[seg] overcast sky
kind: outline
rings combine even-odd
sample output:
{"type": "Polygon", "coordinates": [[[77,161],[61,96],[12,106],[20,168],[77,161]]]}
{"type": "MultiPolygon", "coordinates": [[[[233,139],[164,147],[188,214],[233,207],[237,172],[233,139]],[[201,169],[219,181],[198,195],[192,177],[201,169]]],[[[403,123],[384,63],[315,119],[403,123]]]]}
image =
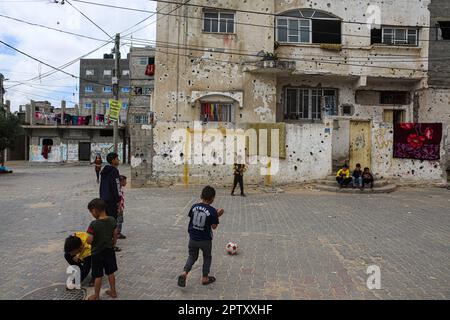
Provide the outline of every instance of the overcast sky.
{"type": "MultiPolygon", "coordinates": [[[[62,99],[67,100],[69,108],[78,102],[78,80],[62,73],[58,72],[51,76],[41,80],[29,81],[24,85],[8,88],[18,83],[13,81],[25,81],[46,73],[52,69],[6,47],[0,43],[0,71],[8,80],[4,85],[7,90],[5,99],[11,100],[11,106],[13,111],[19,110],[19,105],[27,103],[31,100],[48,100],[54,105],[59,106],[62,99]]],[[[22,51],[50,65],[58,67],[87,53],[101,46],[105,42],[83,38],[14,21],[0,16],[0,39],[22,51]]],[[[0,0],[0,15],[6,16],[95,38],[107,40],[107,36],[68,4],[60,5],[51,0],[0,0]]],[[[151,15],[147,13],[102,7],[72,1],[71,3],[84,13],[109,34],[113,36],[151,15]]],[[[156,2],[145,0],[86,0],[92,2],[142,9],[150,11],[156,11],[156,2]]],[[[151,40],[155,40],[156,24],[151,22],[157,20],[156,15],[126,33],[146,27],[134,33],[133,37],[151,40]]],[[[113,45],[109,44],[87,57],[94,58],[102,58],[104,53],[110,53],[113,45]]],[[[79,64],[78,62],[63,70],[75,75],[79,76],[79,64]]],[[[129,46],[122,46],[122,56],[126,56],[129,50],[129,46]]]]}

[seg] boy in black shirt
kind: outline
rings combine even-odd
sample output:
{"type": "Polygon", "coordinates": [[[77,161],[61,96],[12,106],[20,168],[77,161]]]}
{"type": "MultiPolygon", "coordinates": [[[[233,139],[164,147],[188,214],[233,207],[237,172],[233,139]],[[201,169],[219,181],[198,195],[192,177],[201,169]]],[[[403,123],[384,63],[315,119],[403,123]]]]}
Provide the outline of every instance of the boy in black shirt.
{"type": "Polygon", "coordinates": [[[118,211],[120,200],[120,175],[118,169],[117,169],[120,163],[117,153],[109,153],[106,158],[108,163],[101,172],[100,190],[100,198],[105,202],[107,206],[106,211],[107,215],[113,217],[117,220],[118,211]]]}
{"type": "Polygon", "coordinates": [[[188,274],[191,270],[198,257],[200,248],[203,254],[203,270],[202,285],[208,285],[216,281],[215,277],[209,276],[212,259],[211,253],[212,249],[213,229],[215,230],[218,226],[220,218],[224,212],[223,208],[217,211],[211,205],[214,201],[216,193],[214,188],[208,186],[203,189],[201,196],[202,202],[194,205],[190,210],[188,215],[190,218],[188,229],[190,239],[188,247],[189,249],[189,255],[183,273],[178,278],[178,285],[181,287],[185,287],[188,274]]]}
{"type": "Polygon", "coordinates": [[[245,170],[246,172],[246,168],[245,164],[241,164],[235,163],[234,166],[233,171],[234,169],[234,179],[233,188],[231,194],[233,196],[234,196],[234,192],[237,186],[237,184],[239,184],[241,192],[241,196],[245,198],[244,187],[243,177],[245,170]]]}
{"type": "Polygon", "coordinates": [[[364,188],[366,184],[369,184],[371,189],[373,189],[374,185],[374,178],[368,167],[364,168],[364,171],[362,175],[363,182],[363,186],[364,188]]]}
{"type": "Polygon", "coordinates": [[[354,189],[356,187],[362,188],[363,186],[363,180],[362,175],[361,164],[357,163],[356,166],[355,171],[354,169],[352,177],[353,179],[353,185],[354,189]]]}
{"type": "Polygon", "coordinates": [[[88,205],[88,209],[96,220],[92,221],[87,231],[88,235],[87,243],[91,244],[92,262],[92,277],[95,278],[95,294],[87,298],[90,300],[99,300],[102,278],[105,272],[108,277],[110,288],[111,289],[106,291],[106,294],[113,298],[117,298],[117,294],[115,286],[115,276],[114,274],[117,270],[116,256],[115,254],[114,247],[117,240],[117,224],[114,218],[106,214],[106,205],[104,201],[100,199],[93,199],[88,205]]]}

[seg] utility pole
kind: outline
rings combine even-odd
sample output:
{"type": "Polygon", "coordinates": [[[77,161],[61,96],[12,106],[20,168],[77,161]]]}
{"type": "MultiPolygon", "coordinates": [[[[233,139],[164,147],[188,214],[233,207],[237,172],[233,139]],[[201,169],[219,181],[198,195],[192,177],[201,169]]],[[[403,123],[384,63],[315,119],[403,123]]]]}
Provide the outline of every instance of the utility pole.
{"type": "MultiPolygon", "coordinates": [[[[121,57],[120,50],[120,34],[116,34],[115,41],[115,46],[114,50],[115,58],[115,63],[114,76],[112,80],[113,88],[114,99],[119,101],[119,85],[121,72],[120,71],[120,61],[121,57]]],[[[113,132],[114,152],[118,154],[118,120],[113,122],[113,132]]]]}
{"type": "Polygon", "coordinates": [[[2,73],[0,73],[0,109],[3,109],[4,105],[3,103],[4,95],[4,89],[3,85],[4,77],[2,73]]]}

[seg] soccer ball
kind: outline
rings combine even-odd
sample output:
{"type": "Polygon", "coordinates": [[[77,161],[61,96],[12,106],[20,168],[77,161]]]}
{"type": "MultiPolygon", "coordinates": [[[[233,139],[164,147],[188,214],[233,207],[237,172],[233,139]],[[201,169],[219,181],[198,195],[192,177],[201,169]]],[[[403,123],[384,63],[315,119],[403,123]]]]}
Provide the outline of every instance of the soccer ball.
{"type": "Polygon", "coordinates": [[[237,254],[237,251],[238,247],[236,243],[230,242],[226,245],[226,252],[227,250],[228,254],[233,255],[237,254]]]}

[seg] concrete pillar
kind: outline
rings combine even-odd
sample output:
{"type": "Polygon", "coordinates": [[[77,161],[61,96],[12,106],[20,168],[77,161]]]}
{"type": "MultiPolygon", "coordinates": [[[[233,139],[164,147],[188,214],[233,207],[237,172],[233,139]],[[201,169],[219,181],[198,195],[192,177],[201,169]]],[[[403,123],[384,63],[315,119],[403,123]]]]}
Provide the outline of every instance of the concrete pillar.
{"type": "Polygon", "coordinates": [[[78,104],[75,104],[75,108],[76,114],[78,117],[80,114],[80,109],[78,108],[80,108],[78,104]]]}
{"type": "Polygon", "coordinates": [[[95,122],[96,116],[96,106],[97,102],[95,101],[93,101],[92,106],[91,112],[92,124],[93,125],[95,126],[96,124],[96,120],[95,122]]]}
{"type": "Polygon", "coordinates": [[[10,100],[6,100],[6,104],[5,104],[7,112],[10,113],[11,111],[10,104],[10,100]]]}
{"type": "Polygon", "coordinates": [[[30,114],[30,120],[29,118],[30,125],[34,125],[35,121],[35,102],[33,101],[31,101],[30,114]]]}
{"type": "Polygon", "coordinates": [[[65,125],[65,118],[64,116],[66,112],[66,102],[67,101],[63,100],[61,102],[61,124],[64,125],[65,125]]]}

